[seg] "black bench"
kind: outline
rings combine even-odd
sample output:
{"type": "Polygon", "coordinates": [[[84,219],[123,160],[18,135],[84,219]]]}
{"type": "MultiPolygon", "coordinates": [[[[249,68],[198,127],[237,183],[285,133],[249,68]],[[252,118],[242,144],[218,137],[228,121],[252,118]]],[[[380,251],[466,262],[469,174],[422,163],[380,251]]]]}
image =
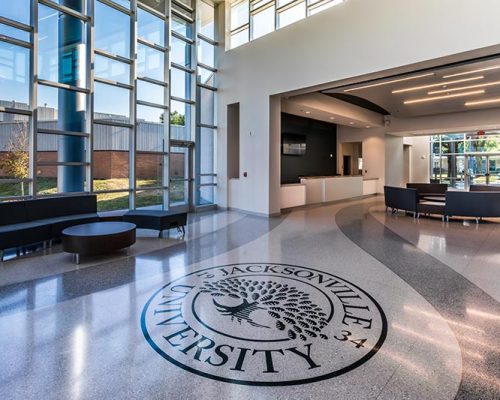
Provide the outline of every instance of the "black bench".
{"type": "Polygon", "coordinates": [[[41,242],[45,244],[53,239],[61,237],[62,232],[66,227],[99,221],[97,210],[97,201],[95,195],[79,195],[77,196],[57,197],[0,203],[0,261],[2,261],[4,250],[41,242]]]}
{"type": "Polygon", "coordinates": [[[471,192],[491,192],[500,191],[500,186],[488,185],[481,185],[471,184],[469,190],[471,192]]]}
{"type": "Polygon", "coordinates": [[[447,219],[454,216],[461,217],[472,217],[476,219],[477,224],[481,218],[500,218],[500,191],[492,191],[488,192],[484,191],[474,191],[470,192],[456,191],[448,191],[446,194],[446,199],[445,214],[447,219]]]}
{"type": "Polygon", "coordinates": [[[162,237],[163,230],[175,228],[182,232],[183,237],[185,233],[185,226],[187,223],[187,212],[172,212],[157,210],[131,210],[123,215],[123,221],[135,224],[138,228],[158,230],[159,232],[159,237],[162,237]]]}
{"type": "Polygon", "coordinates": [[[443,202],[439,201],[431,202],[433,201],[422,201],[417,204],[417,217],[421,214],[428,215],[433,214],[440,215],[443,220],[444,220],[445,209],[445,205],[443,202]]]}
{"type": "Polygon", "coordinates": [[[445,202],[445,194],[448,188],[446,184],[430,183],[407,183],[406,187],[417,191],[418,199],[420,201],[422,200],[434,202],[445,202]]]}
{"type": "Polygon", "coordinates": [[[417,191],[414,189],[396,187],[388,186],[384,186],[384,190],[386,210],[391,207],[393,214],[399,210],[403,210],[407,212],[412,212],[416,218],[418,212],[417,207],[418,202],[417,191]]]}
{"type": "Polygon", "coordinates": [[[403,210],[408,213],[408,212],[413,213],[414,218],[419,218],[420,214],[424,214],[428,215],[433,214],[441,215],[444,220],[445,206],[443,203],[434,201],[424,201],[426,200],[419,201],[418,197],[417,190],[413,188],[402,188],[398,187],[384,186],[385,201],[386,209],[391,208],[393,213],[399,210],[403,210]]]}

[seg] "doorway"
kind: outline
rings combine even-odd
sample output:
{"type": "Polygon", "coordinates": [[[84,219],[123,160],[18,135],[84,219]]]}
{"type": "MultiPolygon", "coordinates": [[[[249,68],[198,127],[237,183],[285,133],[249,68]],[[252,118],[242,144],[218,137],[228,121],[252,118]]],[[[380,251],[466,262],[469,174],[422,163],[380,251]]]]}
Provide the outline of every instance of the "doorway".
{"type": "Polygon", "coordinates": [[[339,158],[342,162],[339,168],[343,176],[355,176],[363,174],[363,163],[362,142],[345,142],[340,144],[340,153],[342,158],[339,158]]]}
{"type": "Polygon", "coordinates": [[[473,184],[500,185],[500,154],[491,154],[487,155],[483,154],[471,155],[467,156],[467,173],[466,177],[468,181],[469,186],[473,184]]]}
{"type": "Polygon", "coordinates": [[[193,184],[194,180],[193,167],[193,157],[194,143],[190,142],[181,142],[171,141],[169,163],[170,184],[169,187],[169,209],[177,211],[190,211],[193,207],[193,184]]]}
{"type": "Polygon", "coordinates": [[[344,155],[343,158],[343,174],[344,176],[348,176],[351,175],[351,156],[347,155],[344,155]]]}

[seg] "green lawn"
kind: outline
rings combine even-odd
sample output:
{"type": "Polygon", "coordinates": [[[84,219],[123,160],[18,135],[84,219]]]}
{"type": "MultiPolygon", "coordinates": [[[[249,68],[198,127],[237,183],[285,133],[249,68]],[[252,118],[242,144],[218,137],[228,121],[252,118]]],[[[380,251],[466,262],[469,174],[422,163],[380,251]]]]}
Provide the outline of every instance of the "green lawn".
{"type": "MultiPolygon", "coordinates": [[[[162,185],[157,179],[142,179],[137,181],[138,190],[137,193],[137,207],[144,207],[162,204],[162,190],[146,190],[146,188],[162,185]]],[[[116,193],[109,193],[97,194],[98,204],[98,211],[108,211],[124,209],[128,209],[129,205],[129,192],[118,192],[116,193]]],[[[102,191],[127,189],[128,185],[128,179],[124,178],[122,179],[94,180],[94,192],[102,191]]],[[[38,194],[42,195],[57,194],[57,182],[56,178],[37,178],[38,190],[38,194]]],[[[22,196],[21,182],[13,184],[0,184],[0,197],[22,196]]],[[[184,188],[183,183],[173,183],[171,188],[170,197],[171,202],[182,202],[184,199],[184,188]]],[[[24,184],[25,195],[28,192],[28,184],[24,184]]]]}

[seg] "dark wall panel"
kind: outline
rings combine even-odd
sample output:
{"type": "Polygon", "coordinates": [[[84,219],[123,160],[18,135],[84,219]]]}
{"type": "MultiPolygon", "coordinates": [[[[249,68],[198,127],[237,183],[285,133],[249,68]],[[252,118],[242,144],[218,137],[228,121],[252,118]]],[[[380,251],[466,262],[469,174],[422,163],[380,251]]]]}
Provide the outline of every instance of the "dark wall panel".
{"type": "Polygon", "coordinates": [[[281,134],[297,134],[306,136],[306,154],[302,156],[281,155],[281,184],[299,183],[299,176],[312,176],[335,175],[337,166],[336,125],[303,117],[282,113],[281,118],[281,134]],[[334,157],[329,157],[331,153],[334,157]]]}

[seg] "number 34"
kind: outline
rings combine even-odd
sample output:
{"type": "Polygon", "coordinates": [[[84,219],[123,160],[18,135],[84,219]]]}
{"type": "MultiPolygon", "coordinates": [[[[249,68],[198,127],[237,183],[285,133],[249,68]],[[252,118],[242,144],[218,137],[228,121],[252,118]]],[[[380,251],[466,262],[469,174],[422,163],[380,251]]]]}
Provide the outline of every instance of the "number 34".
{"type": "Polygon", "coordinates": [[[356,348],[359,348],[364,347],[364,343],[368,340],[366,339],[359,339],[353,340],[355,339],[349,339],[349,337],[353,334],[349,331],[343,330],[341,332],[341,337],[339,337],[335,335],[334,338],[340,341],[345,341],[349,340],[352,343],[356,345],[356,348]]]}

